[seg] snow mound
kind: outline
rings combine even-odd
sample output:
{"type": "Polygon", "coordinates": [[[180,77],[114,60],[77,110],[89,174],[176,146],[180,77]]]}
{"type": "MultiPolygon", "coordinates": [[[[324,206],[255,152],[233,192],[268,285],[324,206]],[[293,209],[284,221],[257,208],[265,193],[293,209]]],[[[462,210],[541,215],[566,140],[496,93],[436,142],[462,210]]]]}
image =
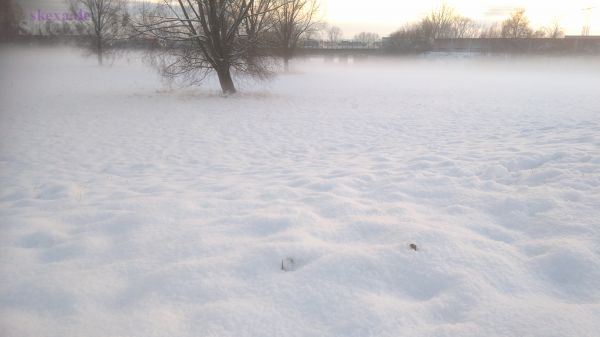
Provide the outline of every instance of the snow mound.
{"type": "Polygon", "coordinates": [[[0,49],[0,232],[0,336],[400,336],[594,336],[600,331],[600,122],[600,67],[577,60],[507,61],[468,59],[402,60],[395,63],[337,66],[308,62],[297,66],[298,74],[255,85],[247,82],[239,95],[221,98],[213,82],[200,89],[164,90],[154,72],[135,62],[135,55],[102,69],[70,50],[0,49]]]}

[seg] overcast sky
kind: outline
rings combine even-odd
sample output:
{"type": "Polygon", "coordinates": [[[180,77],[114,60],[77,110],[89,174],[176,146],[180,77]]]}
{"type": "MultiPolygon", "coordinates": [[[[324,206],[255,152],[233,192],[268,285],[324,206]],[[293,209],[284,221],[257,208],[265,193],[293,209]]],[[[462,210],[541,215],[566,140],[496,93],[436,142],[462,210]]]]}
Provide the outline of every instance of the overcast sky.
{"type": "MultiPolygon", "coordinates": [[[[569,34],[580,34],[585,20],[585,12],[582,8],[597,7],[590,12],[591,33],[600,35],[600,0],[523,0],[519,1],[507,0],[447,0],[446,3],[453,7],[461,14],[483,22],[491,22],[503,20],[514,8],[525,8],[533,25],[538,26],[549,25],[557,19],[569,34]]],[[[340,26],[345,32],[345,37],[350,37],[361,30],[372,30],[382,35],[386,35],[406,22],[413,21],[424,14],[432,8],[440,5],[443,1],[427,0],[414,0],[410,1],[394,0],[328,0],[323,2],[323,8],[325,16],[328,20],[340,26]]]]}
{"type": "MultiPolygon", "coordinates": [[[[591,34],[600,35],[600,0],[453,0],[445,1],[461,14],[482,22],[488,23],[503,20],[514,8],[525,8],[533,26],[548,26],[558,19],[568,34],[580,34],[586,18],[583,8],[596,7],[589,11],[589,19],[591,27],[591,34]]],[[[408,1],[400,0],[321,0],[322,14],[325,20],[341,27],[344,32],[344,37],[350,38],[355,34],[362,31],[370,31],[386,36],[404,24],[415,20],[432,8],[440,5],[443,1],[433,0],[412,0],[408,1]]],[[[55,11],[65,7],[65,0],[16,0],[24,8],[26,15],[37,9],[44,11],[55,11]]]]}

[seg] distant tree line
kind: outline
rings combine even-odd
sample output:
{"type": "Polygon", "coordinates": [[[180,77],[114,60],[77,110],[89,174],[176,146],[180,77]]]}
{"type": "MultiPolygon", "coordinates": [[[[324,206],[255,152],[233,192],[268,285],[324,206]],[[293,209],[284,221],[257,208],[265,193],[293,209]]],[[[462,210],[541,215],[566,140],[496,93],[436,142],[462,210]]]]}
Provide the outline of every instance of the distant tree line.
{"type": "Polygon", "coordinates": [[[550,27],[534,30],[531,26],[524,9],[516,9],[506,19],[501,22],[486,26],[478,23],[472,19],[461,15],[453,8],[444,3],[440,7],[434,9],[418,21],[404,26],[390,35],[387,46],[390,50],[409,53],[418,53],[430,50],[436,38],[437,39],[484,38],[502,38],[509,39],[532,38],[557,38],[564,37],[564,32],[557,21],[550,27]]]}
{"type": "Polygon", "coordinates": [[[344,34],[341,28],[334,26],[325,27],[324,31],[326,36],[325,42],[326,42],[330,45],[335,45],[341,42],[357,42],[361,44],[366,47],[375,47],[381,40],[380,36],[376,33],[370,32],[362,32],[355,35],[352,40],[348,40],[344,39],[344,34]]]}
{"type": "MultiPolygon", "coordinates": [[[[25,17],[22,9],[12,0],[1,0],[0,5],[0,40],[20,34],[40,35],[43,28],[45,36],[76,36],[89,51],[95,54],[100,65],[121,46],[131,45],[141,40],[150,50],[147,57],[165,78],[188,84],[198,84],[211,74],[216,74],[223,92],[227,94],[236,92],[234,77],[239,74],[266,79],[273,71],[278,57],[284,69],[288,70],[290,60],[296,55],[297,49],[312,41],[323,40],[331,45],[359,44],[368,48],[376,48],[382,45],[382,40],[376,33],[364,32],[357,34],[350,40],[345,40],[343,32],[339,27],[327,25],[320,19],[318,0],[165,0],[144,2],[123,0],[67,0],[70,13],[89,12],[89,21],[52,21],[38,22],[37,31],[29,31],[18,24],[25,17]]],[[[437,39],[486,38],[517,39],[535,37],[563,37],[563,32],[558,22],[545,29],[533,30],[524,10],[518,8],[503,21],[486,27],[470,18],[461,15],[453,8],[444,3],[414,23],[406,24],[386,39],[384,46],[389,52],[416,53],[431,50],[433,42],[437,39]]]]}

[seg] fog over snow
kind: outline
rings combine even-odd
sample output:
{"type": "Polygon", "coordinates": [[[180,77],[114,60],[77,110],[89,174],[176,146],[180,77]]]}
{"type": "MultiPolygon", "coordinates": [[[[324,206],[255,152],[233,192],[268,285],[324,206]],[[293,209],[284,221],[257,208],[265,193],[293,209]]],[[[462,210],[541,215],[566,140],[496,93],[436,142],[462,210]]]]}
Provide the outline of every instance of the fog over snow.
{"type": "Polygon", "coordinates": [[[259,83],[243,82],[240,94],[224,98],[215,83],[199,88],[170,88],[132,54],[107,67],[97,67],[94,60],[69,49],[5,48],[0,49],[0,246],[0,336],[114,337],[119,336],[263,336],[595,336],[600,327],[600,61],[581,58],[520,59],[425,57],[413,59],[377,60],[352,65],[326,64],[318,60],[296,60],[292,73],[259,83]]]}

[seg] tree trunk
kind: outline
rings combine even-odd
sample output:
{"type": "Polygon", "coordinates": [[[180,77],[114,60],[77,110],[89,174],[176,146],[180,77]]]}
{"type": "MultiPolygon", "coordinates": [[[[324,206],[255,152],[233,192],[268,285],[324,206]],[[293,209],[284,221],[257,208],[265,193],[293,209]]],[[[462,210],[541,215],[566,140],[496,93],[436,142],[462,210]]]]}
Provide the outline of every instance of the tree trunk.
{"type": "Polygon", "coordinates": [[[103,57],[102,42],[101,38],[97,38],[97,42],[96,49],[97,53],[98,65],[101,66],[103,65],[103,57]]]}
{"type": "Polygon", "coordinates": [[[236,89],[232,79],[230,71],[229,66],[221,66],[216,69],[220,84],[223,94],[227,95],[236,93],[236,89]]]}
{"type": "Polygon", "coordinates": [[[289,72],[289,58],[288,56],[284,56],[283,58],[284,64],[284,72],[287,73],[289,72]]]}

